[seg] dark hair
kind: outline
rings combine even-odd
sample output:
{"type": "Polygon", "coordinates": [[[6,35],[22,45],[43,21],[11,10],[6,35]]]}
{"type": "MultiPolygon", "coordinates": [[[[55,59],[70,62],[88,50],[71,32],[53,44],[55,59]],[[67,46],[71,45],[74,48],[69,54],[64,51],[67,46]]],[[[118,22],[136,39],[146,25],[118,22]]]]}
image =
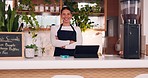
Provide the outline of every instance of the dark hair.
{"type": "Polygon", "coordinates": [[[70,12],[71,13],[72,13],[71,9],[69,7],[65,6],[61,9],[61,14],[63,11],[64,10],[69,10],[70,12]]]}

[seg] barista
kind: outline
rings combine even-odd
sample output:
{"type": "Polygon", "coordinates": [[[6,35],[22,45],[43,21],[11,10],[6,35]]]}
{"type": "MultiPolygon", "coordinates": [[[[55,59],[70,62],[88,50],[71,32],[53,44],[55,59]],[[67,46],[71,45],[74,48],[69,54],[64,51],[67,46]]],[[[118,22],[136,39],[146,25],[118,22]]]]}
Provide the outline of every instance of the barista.
{"type": "Polygon", "coordinates": [[[70,9],[68,8],[70,7],[63,7],[61,11],[61,15],[62,23],[60,26],[52,26],[51,28],[51,32],[50,36],[52,45],[55,47],[54,56],[66,55],[73,56],[76,45],[81,45],[82,43],[82,34],[80,28],[81,27],[76,26],[72,26],[70,22],[70,21],[72,18],[72,13],[70,9]]]}

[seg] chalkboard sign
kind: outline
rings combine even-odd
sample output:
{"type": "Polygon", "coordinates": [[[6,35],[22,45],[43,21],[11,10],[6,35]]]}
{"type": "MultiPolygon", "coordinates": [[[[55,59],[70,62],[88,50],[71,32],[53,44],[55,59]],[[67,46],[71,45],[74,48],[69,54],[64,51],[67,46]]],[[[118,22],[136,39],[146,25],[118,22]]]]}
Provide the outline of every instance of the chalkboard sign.
{"type": "Polygon", "coordinates": [[[24,50],[23,47],[24,49],[23,42],[23,32],[0,32],[0,58],[5,57],[24,57],[24,50]]]}

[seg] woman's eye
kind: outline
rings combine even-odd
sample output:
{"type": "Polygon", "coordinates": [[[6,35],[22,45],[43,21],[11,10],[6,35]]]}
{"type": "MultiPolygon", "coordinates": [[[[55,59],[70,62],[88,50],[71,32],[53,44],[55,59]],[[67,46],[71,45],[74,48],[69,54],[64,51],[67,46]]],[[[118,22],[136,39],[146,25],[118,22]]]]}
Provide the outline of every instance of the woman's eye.
{"type": "Polygon", "coordinates": [[[63,14],[61,15],[65,15],[67,14],[63,14]]]}
{"type": "Polygon", "coordinates": [[[70,13],[66,14],[69,15],[70,15],[70,13]]]}

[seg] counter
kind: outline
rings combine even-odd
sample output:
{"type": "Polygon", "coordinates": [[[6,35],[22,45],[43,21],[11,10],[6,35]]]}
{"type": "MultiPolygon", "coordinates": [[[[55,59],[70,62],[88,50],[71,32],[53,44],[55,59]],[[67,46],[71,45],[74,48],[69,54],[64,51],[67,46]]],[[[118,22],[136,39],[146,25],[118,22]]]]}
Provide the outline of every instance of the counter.
{"type": "Polygon", "coordinates": [[[27,58],[21,59],[14,59],[0,60],[0,70],[4,70],[17,69],[86,69],[103,68],[148,68],[148,57],[146,56],[145,58],[137,59],[123,59],[118,56],[112,55],[105,55],[104,57],[97,59],[99,58],[75,58],[71,57],[69,58],[63,59],[59,57],[36,57],[32,59],[25,59],[27,58]]]}

